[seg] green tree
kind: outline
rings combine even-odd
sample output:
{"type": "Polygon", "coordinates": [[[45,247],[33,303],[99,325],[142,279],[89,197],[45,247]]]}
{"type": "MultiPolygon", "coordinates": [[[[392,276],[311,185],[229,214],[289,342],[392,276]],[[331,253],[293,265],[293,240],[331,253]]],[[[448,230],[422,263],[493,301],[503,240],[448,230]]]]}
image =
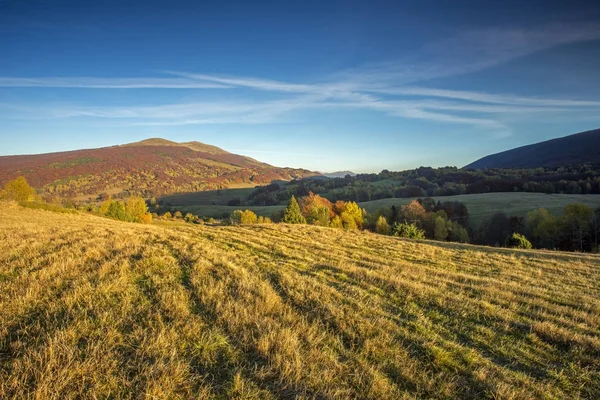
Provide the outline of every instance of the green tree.
{"type": "Polygon", "coordinates": [[[570,204],[564,207],[564,212],[562,221],[565,228],[565,232],[570,238],[572,249],[576,250],[583,251],[586,240],[590,230],[590,225],[593,215],[593,211],[588,206],[581,204],[570,204]]]}
{"type": "Polygon", "coordinates": [[[402,237],[406,238],[415,239],[425,239],[425,232],[421,229],[414,223],[395,223],[393,228],[394,236],[402,237]]]}
{"type": "Polygon", "coordinates": [[[32,201],[35,199],[36,191],[31,187],[23,176],[20,176],[15,179],[8,182],[0,193],[0,197],[7,200],[20,201],[32,201]]]}
{"type": "Polygon", "coordinates": [[[282,219],[282,223],[295,224],[306,224],[306,219],[302,214],[296,198],[292,195],[290,199],[287,207],[284,212],[284,215],[282,219]]]}
{"type": "Polygon", "coordinates": [[[240,224],[243,212],[242,210],[234,210],[231,215],[230,217],[231,219],[231,223],[234,224],[240,224]]]}
{"type": "Polygon", "coordinates": [[[376,223],[375,230],[377,233],[385,235],[389,235],[390,233],[390,227],[385,217],[383,216],[379,216],[376,223]]]}
{"type": "Polygon", "coordinates": [[[527,233],[529,237],[533,239],[535,246],[539,248],[548,248],[550,249],[555,248],[558,240],[559,224],[558,219],[553,215],[549,213],[547,209],[541,208],[527,213],[527,233]]]}
{"type": "Polygon", "coordinates": [[[506,241],[506,247],[525,249],[531,249],[532,247],[531,243],[530,242],[524,235],[517,233],[513,233],[512,235],[508,237],[506,241]]]}
{"type": "Polygon", "coordinates": [[[134,221],[134,217],[126,211],[126,206],[122,201],[118,200],[112,200],[108,206],[106,213],[107,217],[123,221],[132,222],[134,221]]]}

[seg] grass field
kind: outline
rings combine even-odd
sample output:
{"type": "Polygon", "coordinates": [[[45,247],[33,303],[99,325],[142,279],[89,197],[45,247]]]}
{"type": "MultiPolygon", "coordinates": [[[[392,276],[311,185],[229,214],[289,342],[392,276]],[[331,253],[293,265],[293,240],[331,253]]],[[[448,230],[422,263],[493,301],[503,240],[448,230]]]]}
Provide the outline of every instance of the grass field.
{"type": "Polygon", "coordinates": [[[143,226],[86,215],[61,214],[0,203],[0,398],[70,399],[75,398],[153,398],[157,399],[224,398],[264,399],[287,398],[324,399],[480,398],[499,399],[600,399],[600,255],[497,249],[445,243],[412,241],[361,232],[351,232],[311,226],[276,225],[223,227],[181,225],[143,226]]]}

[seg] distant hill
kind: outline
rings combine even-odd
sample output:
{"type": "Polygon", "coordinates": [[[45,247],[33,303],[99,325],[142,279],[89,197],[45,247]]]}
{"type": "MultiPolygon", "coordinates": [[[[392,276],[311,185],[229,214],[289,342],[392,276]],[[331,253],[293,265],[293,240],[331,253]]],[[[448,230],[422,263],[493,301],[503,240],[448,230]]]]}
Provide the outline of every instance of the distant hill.
{"type": "Polygon", "coordinates": [[[132,193],[148,196],[158,196],[167,194],[219,189],[230,187],[248,187],[267,184],[275,180],[287,180],[298,179],[319,174],[305,169],[281,168],[275,167],[248,157],[230,153],[218,147],[198,142],[178,143],[158,138],[154,138],[139,142],[118,146],[34,155],[0,156],[0,185],[18,176],[23,176],[46,197],[54,196],[81,199],[96,198],[99,194],[124,195],[132,193]]]}
{"type": "Polygon", "coordinates": [[[596,129],[521,147],[491,155],[482,158],[464,167],[467,168],[478,169],[487,168],[524,168],[553,167],[583,164],[583,163],[600,164],[600,129],[596,129]]]}
{"type": "Polygon", "coordinates": [[[321,173],[321,175],[322,175],[329,178],[343,178],[347,175],[353,176],[357,175],[351,171],[337,171],[335,172],[325,173],[321,173]]]}

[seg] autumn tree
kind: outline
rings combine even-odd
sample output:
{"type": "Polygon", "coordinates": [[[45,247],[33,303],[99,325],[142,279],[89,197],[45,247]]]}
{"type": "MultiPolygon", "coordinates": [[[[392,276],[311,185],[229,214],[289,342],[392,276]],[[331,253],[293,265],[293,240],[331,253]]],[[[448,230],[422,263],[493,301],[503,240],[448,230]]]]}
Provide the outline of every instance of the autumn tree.
{"type": "Polygon", "coordinates": [[[363,212],[357,204],[356,202],[346,202],[340,214],[344,229],[350,229],[348,230],[357,229],[362,229],[363,223],[363,212]]]}
{"type": "Polygon", "coordinates": [[[422,223],[426,216],[426,211],[418,200],[413,200],[408,204],[401,207],[400,212],[400,216],[399,220],[408,223],[413,223],[420,227],[422,223]]]}
{"type": "Polygon", "coordinates": [[[141,222],[145,215],[148,214],[148,208],[144,199],[140,197],[134,196],[130,196],[127,200],[125,204],[125,208],[127,213],[128,213],[132,216],[133,220],[137,222],[141,222]]]}
{"type": "Polygon", "coordinates": [[[306,219],[307,223],[322,226],[328,226],[331,218],[335,215],[333,208],[333,205],[329,200],[309,191],[309,195],[300,199],[299,204],[302,214],[306,219]]]}
{"type": "Polygon", "coordinates": [[[258,219],[256,214],[252,211],[250,210],[244,210],[241,214],[240,219],[240,223],[243,224],[256,224],[258,219]]]}
{"type": "Polygon", "coordinates": [[[20,176],[15,179],[8,182],[0,193],[0,197],[7,200],[20,201],[33,201],[37,192],[31,187],[23,176],[20,176]]]}
{"type": "Polygon", "coordinates": [[[290,199],[287,207],[284,212],[284,215],[282,219],[282,223],[295,224],[302,224],[306,223],[306,219],[302,214],[296,198],[292,195],[290,199]]]}

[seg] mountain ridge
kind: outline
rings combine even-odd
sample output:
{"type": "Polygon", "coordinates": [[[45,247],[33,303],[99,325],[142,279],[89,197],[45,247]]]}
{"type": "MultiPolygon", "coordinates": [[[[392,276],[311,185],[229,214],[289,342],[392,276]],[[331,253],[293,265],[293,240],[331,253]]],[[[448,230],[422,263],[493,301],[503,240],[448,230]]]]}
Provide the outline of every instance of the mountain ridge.
{"type": "Polygon", "coordinates": [[[600,164],[600,129],[594,129],[540,142],[522,146],[483,157],[462,168],[469,169],[500,168],[525,168],[554,167],[583,164],[585,163],[600,164]]]}
{"type": "Polygon", "coordinates": [[[104,194],[120,196],[135,194],[146,196],[157,196],[182,192],[190,192],[244,186],[249,187],[266,184],[274,180],[291,180],[319,174],[308,170],[273,166],[245,156],[231,153],[217,147],[199,142],[189,142],[179,143],[159,138],[150,138],[143,141],[114,146],[43,154],[0,156],[0,185],[18,176],[23,176],[45,197],[60,197],[90,200],[104,194]]]}

